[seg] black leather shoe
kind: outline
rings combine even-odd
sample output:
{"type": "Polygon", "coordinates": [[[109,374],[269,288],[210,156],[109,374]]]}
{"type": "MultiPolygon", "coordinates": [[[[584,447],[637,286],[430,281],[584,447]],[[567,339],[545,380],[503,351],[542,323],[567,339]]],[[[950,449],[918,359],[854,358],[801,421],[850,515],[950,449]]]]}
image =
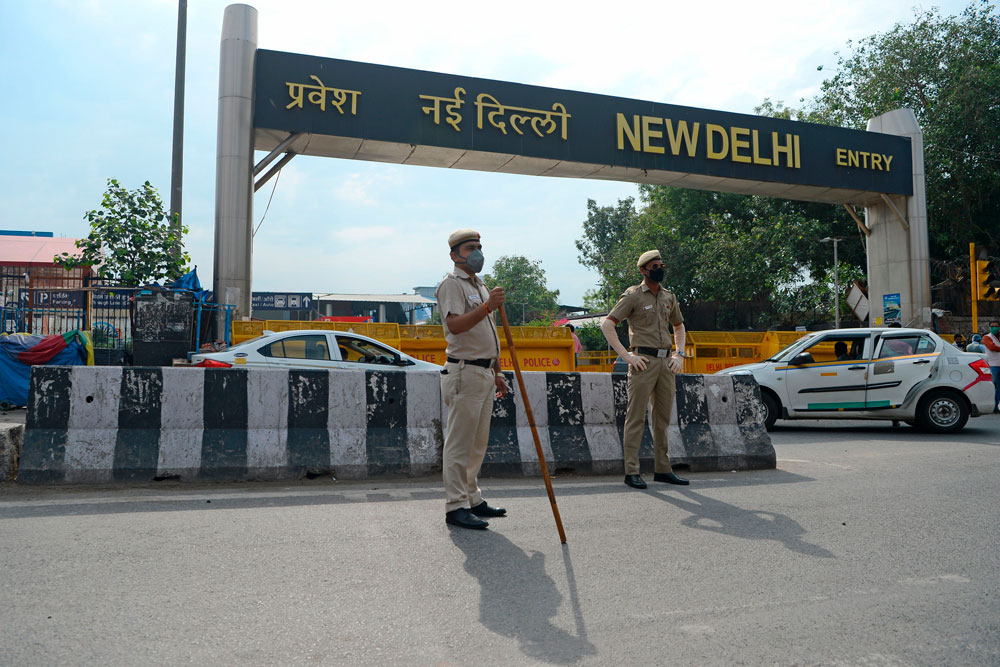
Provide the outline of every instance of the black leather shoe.
{"type": "Polygon", "coordinates": [[[506,508],[490,507],[485,500],[478,505],[472,507],[470,511],[475,515],[479,517],[489,517],[493,518],[506,516],[506,508]]]}
{"type": "Polygon", "coordinates": [[[460,508],[446,513],[446,522],[447,524],[469,529],[486,529],[489,524],[473,515],[469,509],[465,508],[460,508]]]}
{"type": "Polygon", "coordinates": [[[627,485],[633,488],[640,489],[646,489],[647,485],[639,474],[634,474],[632,475],[625,475],[624,482],[627,485]]]}
{"type": "Polygon", "coordinates": [[[670,473],[654,473],[654,481],[678,485],[689,485],[689,480],[681,478],[677,476],[672,472],[670,473]]]}

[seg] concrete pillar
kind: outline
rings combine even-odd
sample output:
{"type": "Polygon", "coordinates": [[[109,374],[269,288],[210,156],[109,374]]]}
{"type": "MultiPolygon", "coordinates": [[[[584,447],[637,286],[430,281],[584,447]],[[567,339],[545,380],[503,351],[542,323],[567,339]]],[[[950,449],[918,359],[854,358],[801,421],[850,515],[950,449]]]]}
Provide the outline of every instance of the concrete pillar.
{"type": "MultiPolygon", "coordinates": [[[[213,288],[218,303],[236,305],[234,319],[250,316],[252,265],[252,170],[253,140],[252,113],[254,64],[258,36],[256,8],[235,3],[225,9],[221,39],[218,117],[215,232],[213,288]]],[[[220,313],[219,324],[224,324],[224,313],[220,313]]]]}
{"type": "Polygon", "coordinates": [[[886,325],[883,296],[900,294],[901,326],[931,328],[931,307],[929,249],[923,146],[923,136],[912,109],[898,109],[869,120],[866,128],[870,131],[910,137],[912,149],[913,181],[913,195],[908,197],[889,196],[910,227],[907,232],[890,205],[884,202],[866,207],[866,223],[873,232],[868,240],[868,277],[871,326],[886,325]]]}

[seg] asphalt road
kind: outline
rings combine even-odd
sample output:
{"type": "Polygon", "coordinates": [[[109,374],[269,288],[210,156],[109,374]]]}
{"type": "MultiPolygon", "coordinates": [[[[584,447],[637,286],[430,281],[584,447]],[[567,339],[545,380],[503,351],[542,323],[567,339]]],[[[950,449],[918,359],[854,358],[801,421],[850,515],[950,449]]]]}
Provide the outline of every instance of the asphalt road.
{"type": "Polygon", "coordinates": [[[511,512],[482,533],[445,527],[440,479],[351,484],[321,479],[295,484],[162,485],[87,489],[0,487],[0,665],[94,664],[515,665],[525,664],[645,665],[1000,665],[1000,417],[977,418],[959,435],[941,438],[883,424],[814,422],[781,425],[772,435],[778,455],[778,470],[691,474],[690,488],[652,484],[645,493],[624,487],[620,477],[566,477],[553,481],[569,544],[560,544],[541,480],[486,480],[488,498],[511,512]]]}

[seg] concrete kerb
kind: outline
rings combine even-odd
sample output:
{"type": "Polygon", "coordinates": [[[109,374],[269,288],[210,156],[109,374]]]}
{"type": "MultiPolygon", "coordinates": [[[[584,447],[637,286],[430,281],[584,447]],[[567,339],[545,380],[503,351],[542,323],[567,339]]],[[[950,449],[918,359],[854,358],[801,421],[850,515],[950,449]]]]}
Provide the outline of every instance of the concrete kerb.
{"type": "MultiPolygon", "coordinates": [[[[18,479],[22,483],[104,483],[162,479],[238,481],[291,479],[328,474],[347,479],[439,474],[446,416],[437,373],[393,370],[268,370],[94,367],[35,367],[32,371],[27,422],[18,479]]],[[[551,473],[604,474],[623,471],[621,439],[627,395],[625,376],[608,374],[528,372],[523,375],[541,444],[551,473]]],[[[759,390],[751,376],[680,375],[677,379],[677,398],[669,433],[671,462],[694,471],[774,468],[776,456],[764,426],[759,390]]],[[[536,476],[541,471],[526,413],[511,373],[507,373],[508,394],[496,402],[483,476],[536,476]]],[[[652,465],[651,436],[647,429],[640,452],[643,470],[652,465]]]]}
{"type": "Polygon", "coordinates": [[[10,482],[14,480],[18,466],[19,457],[22,449],[25,428],[23,424],[15,423],[0,423],[0,483],[10,482]]]}

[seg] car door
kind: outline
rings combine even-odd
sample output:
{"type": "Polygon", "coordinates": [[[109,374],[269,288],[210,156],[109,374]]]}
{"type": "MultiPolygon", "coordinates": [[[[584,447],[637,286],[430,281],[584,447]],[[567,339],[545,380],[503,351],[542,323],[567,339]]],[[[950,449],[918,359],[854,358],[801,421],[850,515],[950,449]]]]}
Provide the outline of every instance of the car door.
{"type": "Polygon", "coordinates": [[[781,373],[790,410],[798,412],[816,412],[858,410],[865,409],[867,357],[870,352],[870,334],[861,332],[848,334],[840,333],[820,335],[809,345],[798,352],[788,363],[776,367],[781,373]],[[844,344],[844,351],[840,353],[839,344],[844,344]]]}
{"type": "Polygon", "coordinates": [[[937,342],[928,334],[912,333],[883,334],[878,341],[868,376],[866,402],[869,409],[885,409],[901,405],[912,387],[929,376],[940,353],[937,342]]]}
{"type": "Polygon", "coordinates": [[[259,353],[266,358],[269,367],[279,368],[329,369],[334,365],[330,353],[330,344],[328,334],[320,333],[279,337],[258,349],[259,353]]]}

